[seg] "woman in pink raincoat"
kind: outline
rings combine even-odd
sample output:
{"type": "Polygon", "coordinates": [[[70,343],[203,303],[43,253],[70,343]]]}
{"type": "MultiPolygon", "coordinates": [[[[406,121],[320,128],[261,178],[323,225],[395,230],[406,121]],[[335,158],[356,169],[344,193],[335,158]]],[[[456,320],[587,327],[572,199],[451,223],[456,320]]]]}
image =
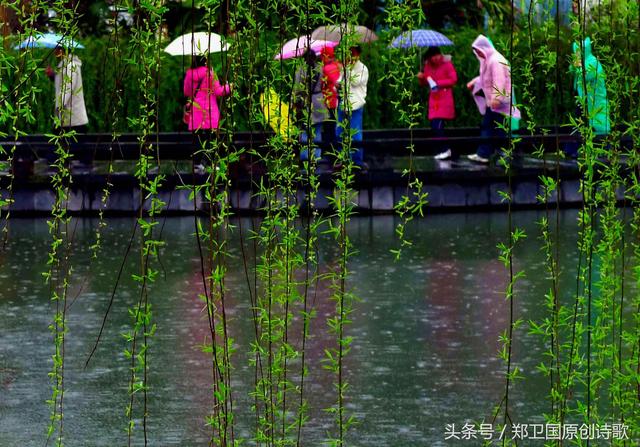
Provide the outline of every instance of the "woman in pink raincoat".
{"type": "Polygon", "coordinates": [[[220,112],[218,107],[217,98],[223,96],[229,95],[231,90],[230,84],[223,85],[218,81],[213,69],[207,67],[206,58],[199,56],[194,59],[194,64],[187,72],[185,77],[183,89],[191,104],[190,109],[186,112],[185,117],[189,131],[210,130],[215,130],[219,127],[220,117],[220,112]]]}
{"type": "MultiPolygon", "coordinates": [[[[473,97],[483,118],[481,126],[481,136],[491,137],[506,136],[505,132],[500,128],[507,117],[519,119],[521,114],[512,102],[512,91],[510,67],[507,61],[493,46],[489,39],[483,35],[479,35],[472,44],[472,49],[480,64],[479,76],[470,81],[467,86],[472,92],[473,97]]],[[[471,154],[467,157],[474,162],[487,163],[495,150],[494,144],[490,142],[479,146],[475,154],[471,154]]]]}

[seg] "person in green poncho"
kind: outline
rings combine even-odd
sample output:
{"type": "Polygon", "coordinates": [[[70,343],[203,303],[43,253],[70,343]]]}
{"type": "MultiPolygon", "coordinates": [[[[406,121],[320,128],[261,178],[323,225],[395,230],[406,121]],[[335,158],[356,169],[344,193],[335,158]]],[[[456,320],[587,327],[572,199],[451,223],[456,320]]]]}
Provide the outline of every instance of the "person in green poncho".
{"type": "MultiPolygon", "coordinates": [[[[582,49],[578,42],[573,42],[573,60],[570,69],[574,77],[573,83],[577,96],[579,114],[583,114],[589,120],[589,124],[598,135],[608,134],[610,130],[609,109],[607,97],[605,72],[602,66],[593,53],[591,40],[588,36],[583,42],[582,49]]],[[[577,157],[577,147],[572,147],[566,151],[570,156],[577,157]]]]}

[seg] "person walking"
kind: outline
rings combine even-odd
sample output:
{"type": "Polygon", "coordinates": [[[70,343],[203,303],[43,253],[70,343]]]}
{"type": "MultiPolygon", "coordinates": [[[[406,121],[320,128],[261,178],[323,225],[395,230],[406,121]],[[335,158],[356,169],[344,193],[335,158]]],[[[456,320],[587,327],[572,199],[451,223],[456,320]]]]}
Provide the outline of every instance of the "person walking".
{"type": "Polygon", "coordinates": [[[337,85],[341,78],[341,72],[342,68],[340,63],[335,58],[334,48],[330,47],[324,47],[321,51],[321,59],[323,64],[321,81],[323,98],[328,112],[328,116],[325,120],[323,129],[324,137],[323,142],[331,144],[335,143],[336,137],[336,113],[338,105],[338,92],[337,85]]]}
{"type": "MultiPolygon", "coordinates": [[[[589,124],[597,135],[607,135],[610,131],[609,106],[607,96],[605,72],[601,64],[593,53],[591,40],[588,36],[582,43],[582,49],[578,42],[574,42],[572,46],[573,52],[573,60],[570,69],[573,75],[573,84],[577,97],[577,114],[588,119],[589,124]]],[[[579,144],[568,144],[564,152],[571,157],[577,158],[579,144]]]]}
{"type": "MultiPolygon", "coordinates": [[[[221,118],[217,98],[229,95],[231,91],[231,84],[221,84],[218,79],[213,69],[207,66],[207,60],[205,56],[193,56],[192,66],[187,70],[183,85],[183,93],[188,98],[183,119],[187,125],[188,130],[195,133],[198,138],[198,150],[203,149],[206,143],[213,138],[213,134],[219,127],[221,118]]],[[[201,174],[205,172],[205,155],[194,156],[194,173],[201,174]]]]}
{"type": "MultiPolygon", "coordinates": [[[[591,39],[588,37],[582,41],[582,49],[579,42],[574,42],[572,46],[573,56],[570,71],[573,75],[573,87],[576,94],[576,115],[588,119],[589,124],[597,135],[605,135],[609,133],[610,129],[609,110],[606,87],[606,76],[602,66],[593,53],[591,39]]],[[[563,147],[564,153],[571,158],[577,158],[580,142],[568,142],[563,147]]]]}
{"type": "MultiPolygon", "coordinates": [[[[55,92],[54,107],[55,129],[62,138],[61,143],[69,150],[72,140],[78,141],[78,136],[87,132],[88,117],[85,104],[81,69],[82,63],[79,57],[65,48],[59,46],[54,49],[54,55],[59,61],[55,71],[49,66],[45,71],[49,79],[53,79],[55,92]]],[[[88,149],[79,153],[78,159],[71,161],[71,167],[75,170],[91,170],[92,154],[88,149]]],[[[51,154],[45,157],[50,164],[55,163],[56,159],[55,154],[51,154]]]]}
{"type": "MultiPolygon", "coordinates": [[[[307,143],[310,139],[313,143],[318,144],[322,142],[323,134],[323,124],[328,116],[328,112],[324,97],[322,90],[322,65],[314,51],[308,50],[303,57],[305,62],[296,72],[294,76],[294,88],[293,92],[294,100],[294,106],[296,113],[297,120],[301,125],[302,131],[300,135],[300,140],[302,144],[307,143]]],[[[301,160],[305,161],[309,159],[309,155],[306,148],[302,148],[300,156],[301,160]]],[[[314,158],[319,159],[321,156],[321,149],[317,147],[313,150],[314,158]]]]}
{"type": "MultiPolygon", "coordinates": [[[[467,87],[472,93],[474,99],[483,118],[481,126],[481,137],[504,137],[506,134],[502,127],[506,117],[510,119],[520,119],[520,112],[512,101],[512,89],[510,68],[506,59],[493,46],[489,39],[483,35],[479,35],[472,44],[472,49],[480,64],[479,75],[468,83],[467,87]]],[[[495,143],[489,142],[480,145],[475,153],[467,156],[472,162],[487,163],[495,151],[495,143]]]]}
{"type": "MultiPolygon", "coordinates": [[[[425,55],[423,71],[416,75],[421,86],[430,86],[428,110],[428,117],[430,121],[431,128],[435,137],[444,138],[444,133],[445,121],[449,121],[455,119],[455,109],[453,92],[453,88],[458,79],[457,73],[451,61],[451,56],[447,55],[442,55],[439,47],[429,47],[425,55]]],[[[452,157],[452,151],[441,143],[439,143],[440,151],[434,158],[442,161],[452,157]]]]}
{"type": "Polygon", "coordinates": [[[56,124],[63,132],[74,131],[78,133],[86,133],[86,127],[89,121],[86,110],[83,91],[82,72],[81,74],[82,63],[78,56],[68,52],[68,50],[62,47],[57,47],[54,51],[55,57],[60,59],[55,72],[49,69],[47,74],[54,76],[55,100],[55,110],[56,124]]]}
{"type": "Polygon", "coordinates": [[[231,84],[221,84],[212,68],[208,67],[206,57],[202,56],[195,56],[193,60],[192,67],[187,70],[184,81],[183,88],[184,95],[188,98],[188,103],[184,118],[189,131],[210,131],[218,129],[220,122],[220,113],[217,98],[229,95],[231,92],[231,84]]]}
{"type": "Polygon", "coordinates": [[[336,138],[340,143],[343,137],[343,133],[348,132],[352,142],[356,142],[355,150],[352,152],[351,157],[355,164],[363,169],[368,168],[364,162],[364,152],[362,147],[363,135],[363,117],[364,107],[366,103],[367,87],[369,76],[369,69],[360,61],[361,49],[358,45],[350,49],[350,56],[342,73],[340,87],[340,98],[338,108],[338,124],[336,128],[336,138]]]}

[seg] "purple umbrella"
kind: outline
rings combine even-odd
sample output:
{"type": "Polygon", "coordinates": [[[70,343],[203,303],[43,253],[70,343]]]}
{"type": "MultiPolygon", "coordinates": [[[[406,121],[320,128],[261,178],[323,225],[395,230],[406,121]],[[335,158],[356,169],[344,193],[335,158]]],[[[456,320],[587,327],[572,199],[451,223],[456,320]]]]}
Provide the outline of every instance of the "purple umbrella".
{"type": "Polygon", "coordinates": [[[275,57],[276,60],[293,58],[303,56],[307,50],[311,50],[318,54],[319,54],[323,47],[334,47],[338,45],[338,42],[333,41],[317,40],[313,39],[309,36],[303,36],[296,39],[293,39],[285,43],[279,53],[275,57]]]}
{"type": "Polygon", "coordinates": [[[415,30],[411,31],[405,32],[394,39],[390,46],[395,48],[426,47],[452,46],[453,42],[441,33],[431,30],[415,30]]]}

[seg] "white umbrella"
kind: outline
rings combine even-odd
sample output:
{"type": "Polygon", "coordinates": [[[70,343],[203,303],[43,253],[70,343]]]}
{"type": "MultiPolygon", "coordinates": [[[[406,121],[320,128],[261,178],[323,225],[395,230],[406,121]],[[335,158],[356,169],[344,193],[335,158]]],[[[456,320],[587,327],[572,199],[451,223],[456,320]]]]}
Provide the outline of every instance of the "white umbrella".
{"type": "Polygon", "coordinates": [[[194,33],[189,33],[181,36],[172,41],[164,50],[171,55],[177,56],[182,55],[205,55],[209,53],[214,53],[228,50],[229,45],[223,41],[223,37],[215,33],[199,32],[194,33]]]}
{"type": "Polygon", "coordinates": [[[372,30],[360,25],[354,25],[344,23],[340,24],[321,26],[315,29],[311,35],[311,39],[321,39],[331,41],[340,41],[345,37],[351,35],[354,39],[354,43],[369,43],[378,40],[378,36],[372,30]]]}

